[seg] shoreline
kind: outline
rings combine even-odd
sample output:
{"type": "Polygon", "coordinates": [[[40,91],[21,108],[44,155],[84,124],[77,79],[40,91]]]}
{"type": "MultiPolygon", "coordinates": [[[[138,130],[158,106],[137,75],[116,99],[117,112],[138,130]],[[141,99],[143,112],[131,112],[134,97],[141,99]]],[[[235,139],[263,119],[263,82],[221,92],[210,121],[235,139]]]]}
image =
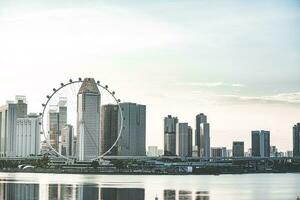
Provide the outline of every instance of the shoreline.
{"type": "Polygon", "coordinates": [[[62,174],[87,175],[129,175],[138,176],[142,175],[142,176],[146,175],[163,176],[184,176],[197,175],[195,176],[208,175],[216,176],[223,175],[234,175],[255,174],[300,174],[300,172],[298,171],[268,171],[254,172],[234,173],[168,173],[140,172],[106,172],[92,171],[94,170],[81,172],[77,171],[56,170],[6,170],[0,169],[0,173],[14,173],[18,174],[19,173],[23,173],[50,174],[62,174]]]}

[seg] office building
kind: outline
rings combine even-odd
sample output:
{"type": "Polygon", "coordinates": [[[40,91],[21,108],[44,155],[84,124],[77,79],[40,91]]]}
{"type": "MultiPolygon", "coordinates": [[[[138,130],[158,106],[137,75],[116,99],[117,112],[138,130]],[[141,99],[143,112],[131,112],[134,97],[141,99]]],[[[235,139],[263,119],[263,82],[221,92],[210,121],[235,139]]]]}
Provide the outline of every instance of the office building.
{"type": "Polygon", "coordinates": [[[207,124],[207,117],[205,114],[201,113],[196,116],[196,121],[195,140],[195,145],[198,146],[198,156],[203,157],[201,158],[206,158],[210,157],[210,126],[208,122],[207,124]]]}
{"type": "Polygon", "coordinates": [[[175,156],[176,154],[176,124],[178,123],[178,119],[177,117],[173,117],[170,115],[168,115],[168,116],[164,118],[164,155],[167,156],[175,156]]]}
{"type": "Polygon", "coordinates": [[[40,124],[40,117],[36,114],[29,114],[28,117],[24,118],[18,118],[16,121],[16,155],[14,156],[21,157],[26,157],[30,156],[37,155],[40,153],[40,140],[41,128],[39,122],[40,124]]]}
{"type": "Polygon", "coordinates": [[[25,118],[27,114],[27,108],[26,97],[24,96],[16,96],[16,101],[7,101],[6,105],[0,107],[0,157],[12,157],[16,156],[16,120],[19,118],[25,118]]]}
{"type": "MultiPolygon", "coordinates": [[[[120,105],[122,110],[123,116],[123,127],[121,136],[118,142],[118,156],[146,156],[146,105],[141,105],[134,103],[121,103],[120,105]]],[[[121,122],[119,118],[119,127],[121,122]]]]}
{"type": "Polygon", "coordinates": [[[189,126],[188,129],[188,156],[191,157],[192,157],[193,147],[193,130],[191,126],[189,126]]]}
{"type": "MultiPolygon", "coordinates": [[[[100,125],[101,129],[101,138],[100,136],[101,143],[100,141],[101,147],[101,154],[102,154],[108,151],[113,145],[117,139],[119,133],[118,124],[119,113],[119,109],[118,105],[109,104],[107,105],[103,105],[101,108],[101,121],[100,125]]],[[[117,145],[106,155],[117,155],[117,145]]]]}
{"type": "Polygon", "coordinates": [[[72,156],[76,156],[77,155],[76,151],[77,153],[77,136],[74,136],[73,139],[73,149],[72,156]]]}
{"type": "Polygon", "coordinates": [[[232,156],[235,157],[244,157],[244,142],[240,141],[235,141],[233,142],[232,151],[232,156]]]}
{"type": "Polygon", "coordinates": [[[296,123],[298,124],[294,125],[293,130],[293,156],[295,157],[299,157],[300,155],[300,123],[296,123]]]}
{"type": "Polygon", "coordinates": [[[176,126],[176,153],[178,156],[185,157],[191,157],[192,155],[192,140],[191,142],[192,134],[191,127],[188,126],[188,123],[177,123],[176,126]]]}
{"type": "Polygon", "coordinates": [[[211,157],[216,158],[222,158],[223,154],[223,152],[222,147],[212,147],[211,150],[211,157]]]}
{"type": "Polygon", "coordinates": [[[59,139],[61,135],[62,130],[67,123],[67,98],[65,97],[60,97],[58,102],[57,105],[51,105],[49,106],[48,115],[48,139],[52,147],[58,152],[61,150],[61,145],[59,139]]]}
{"type": "Polygon", "coordinates": [[[270,133],[271,132],[262,130],[260,131],[252,131],[252,156],[257,157],[270,157],[270,133]]]}
{"type": "Polygon", "coordinates": [[[158,153],[158,147],[156,146],[148,146],[147,156],[152,157],[158,157],[159,156],[158,153]]]}
{"type": "Polygon", "coordinates": [[[100,154],[100,115],[101,95],[97,85],[93,78],[85,78],[81,86],[77,95],[77,149],[76,149],[78,156],[79,160],[89,160],[97,158],[100,154]]]}
{"type": "Polygon", "coordinates": [[[279,154],[278,150],[276,146],[270,146],[270,157],[278,157],[279,155],[279,154]]]}
{"type": "Polygon", "coordinates": [[[61,155],[68,157],[73,156],[73,146],[74,140],[73,142],[74,136],[74,129],[72,125],[65,124],[61,131],[61,152],[60,150],[61,155]]]}
{"type": "MultiPolygon", "coordinates": [[[[195,144],[198,148],[198,156],[200,156],[201,148],[201,124],[203,124],[207,123],[207,116],[205,114],[201,113],[197,115],[196,116],[196,121],[195,138],[195,144]]],[[[203,149],[204,141],[202,141],[202,151],[203,149]]]]}
{"type": "Polygon", "coordinates": [[[200,124],[200,156],[200,157],[205,158],[209,158],[210,156],[210,124],[208,123],[204,123],[200,124]]]}

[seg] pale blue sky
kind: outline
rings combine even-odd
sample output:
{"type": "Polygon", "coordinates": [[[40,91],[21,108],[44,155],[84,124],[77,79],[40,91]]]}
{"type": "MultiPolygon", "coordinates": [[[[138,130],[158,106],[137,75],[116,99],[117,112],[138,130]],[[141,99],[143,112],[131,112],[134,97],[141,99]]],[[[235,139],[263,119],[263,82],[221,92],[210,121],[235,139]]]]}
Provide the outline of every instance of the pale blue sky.
{"type": "Polygon", "coordinates": [[[250,130],[255,129],[269,129],[272,133],[272,142],[284,150],[291,149],[291,126],[300,120],[300,1],[200,1],[179,0],[160,1],[156,0],[148,1],[135,0],[129,1],[60,1],[33,0],[21,1],[0,1],[0,78],[1,104],[19,94],[27,95],[31,111],[40,112],[38,106],[51,88],[70,77],[91,76],[108,83],[117,91],[121,99],[146,104],[148,112],[147,119],[147,145],[163,145],[162,118],[169,113],[178,116],[181,122],[187,121],[194,127],[194,116],[199,112],[206,112],[212,125],[212,146],[230,146],[232,140],[245,140],[247,148],[250,144],[250,130]]]}

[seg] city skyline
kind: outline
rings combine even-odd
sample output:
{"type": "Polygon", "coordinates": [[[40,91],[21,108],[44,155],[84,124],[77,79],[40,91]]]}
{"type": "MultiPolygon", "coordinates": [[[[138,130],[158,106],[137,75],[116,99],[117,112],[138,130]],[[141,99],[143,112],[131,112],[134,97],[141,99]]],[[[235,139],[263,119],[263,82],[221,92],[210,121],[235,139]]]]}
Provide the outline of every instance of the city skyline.
{"type": "Polygon", "coordinates": [[[272,134],[271,145],[275,145],[282,150],[292,150],[292,126],[300,120],[299,55],[299,29],[297,25],[300,21],[299,2],[295,1],[273,2],[218,2],[218,9],[214,10],[216,2],[179,1],[169,2],[132,2],[127,4],[117,1],[106,3],[83,3],[77,0],[71,4],[42,1],[38,4],[28,0],[25,4],[6,1],[0,1],[0,66],[2,72],[0,76],[1,105],[18,94],[27,95],[29,112],[41,112],[40,104],[51,89],[69,78],[93,76],[113,87],[122,101],[139,103],[147,105],[147,146],[156,145],[163,148],[163,117],[171,114],[195,128],[194,115],[203,112],[210,117],[211,146],[225,146],[230,147],[235,140],[245,141],[245,148],[251,146],[250,131],[255,130],[269,130],[272,134]]]}

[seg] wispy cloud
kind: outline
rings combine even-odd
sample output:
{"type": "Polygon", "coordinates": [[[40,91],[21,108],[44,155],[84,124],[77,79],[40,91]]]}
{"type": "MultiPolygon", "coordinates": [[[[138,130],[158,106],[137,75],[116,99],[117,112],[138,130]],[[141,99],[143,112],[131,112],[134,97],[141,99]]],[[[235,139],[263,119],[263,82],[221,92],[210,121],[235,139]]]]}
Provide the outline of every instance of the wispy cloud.
{"type": "Polygon", "coordinates": [[[269,104],[300,104],[300,92],[293,92],[291,93],[281,93],[273,95],[263,96],[251,96],[231,95],[218,95],[218,97],[226,101],[224,102],[241,103],[250,103],[269,104]]]}
{"type": "Polygon", "coordinates": [[[240,83],[226,83],[221,81],[217,81],[215,82],[183,82],[177,83],[177,85],[186,86],[191,86],[208,87],[219,87],[223,86],[230,87],[245,87],[245,85],[240,83]]]}

